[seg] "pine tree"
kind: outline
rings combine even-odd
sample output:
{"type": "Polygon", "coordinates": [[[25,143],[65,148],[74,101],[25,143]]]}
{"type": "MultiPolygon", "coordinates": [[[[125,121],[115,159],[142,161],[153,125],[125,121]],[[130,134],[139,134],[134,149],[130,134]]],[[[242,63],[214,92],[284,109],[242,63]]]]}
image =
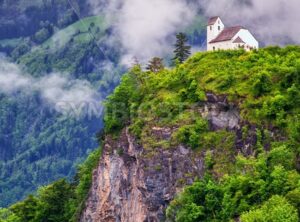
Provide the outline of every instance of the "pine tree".
{"type": "Polygon", "coordinates": [[[183,63],[191,54],[191,46],[187,45],[186,44],[187,40],[188,42],[187,36],[183,33],[178,33],[177,35],[176,33],[177,42],[176,40],[175,48],[174,52],[175,56],[173,59],[174,61],[178,61],[179,63],[183,63]]]}
{"type": "Polygon", "coordinates": [[[147,65],[146,69],[152,72],[157,73],[162,70],[164,69],[163,59],[158,57],[156,57],[152,58],[149,62],[148,67],[147,65]]]}

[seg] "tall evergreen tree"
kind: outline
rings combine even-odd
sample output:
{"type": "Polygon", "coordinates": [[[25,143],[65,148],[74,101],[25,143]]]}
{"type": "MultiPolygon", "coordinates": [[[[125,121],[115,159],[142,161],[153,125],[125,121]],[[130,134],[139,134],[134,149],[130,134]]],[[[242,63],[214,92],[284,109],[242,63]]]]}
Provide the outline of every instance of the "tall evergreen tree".
{"type": "Polygon", "coordinates": [[[178,61],[179,63],[183,63],[191,54],[191,46],[187,45],[186,44],[187,40],[188,42],[187,36],[183,33],[178,33],[177,35],[176,33],[177,42],[176,40],[175,48],[174,52],[175,56],[173,59],[174,61],[178,61]]]}

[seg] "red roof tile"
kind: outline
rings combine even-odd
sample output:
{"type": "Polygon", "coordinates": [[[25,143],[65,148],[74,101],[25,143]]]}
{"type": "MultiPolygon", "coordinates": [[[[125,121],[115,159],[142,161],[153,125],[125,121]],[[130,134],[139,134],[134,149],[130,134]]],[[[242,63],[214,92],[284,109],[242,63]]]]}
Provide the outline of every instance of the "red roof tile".
{"type": "Polygon", "coordinates": [[[217,16],[210,18],[208,22],[208,25],[214,25],[217,20],[219,17],[220,16],[217,16]]]}
{"type": "Polygon", "coordinates": [[[239,37],[238,37],[232,42],[235,43],[246,43],[239,37]]]}
{"type": "Polygon", "coordinates": [[[209,42],[209,43],[213,43],[225,41],[231,40],[243,27],[239,26],[235,27],[225,28],[224,29],[216,38],[209,42]]]}

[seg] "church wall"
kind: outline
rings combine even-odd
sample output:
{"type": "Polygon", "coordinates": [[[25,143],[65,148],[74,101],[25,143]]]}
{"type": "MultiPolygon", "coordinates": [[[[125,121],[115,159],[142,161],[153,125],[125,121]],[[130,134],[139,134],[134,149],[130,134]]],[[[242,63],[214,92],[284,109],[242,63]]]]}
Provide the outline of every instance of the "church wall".
{"type": "Polygon", "coordinates": [[[233,40],[237,38],[238,36],[248,45],[252,47],[257,49],[259,48],[259,44],[257,40],[254,37],[248,30],[244,29],[243,29],[239,31],[233,39],[233,40]]]}
{"type": "Polygon", "coordinates": [[[232,43],[231,39],[230,41],[225,41],[221,42],[213,43],[208,44],[207,50],[209,51],[213,51],[214,50],[213,47],[215,47],[215,50],[220,50],[220,49],[224,50],[229,49],[233,49],[237,48],[237,45],[233,43],[232,43]]]}

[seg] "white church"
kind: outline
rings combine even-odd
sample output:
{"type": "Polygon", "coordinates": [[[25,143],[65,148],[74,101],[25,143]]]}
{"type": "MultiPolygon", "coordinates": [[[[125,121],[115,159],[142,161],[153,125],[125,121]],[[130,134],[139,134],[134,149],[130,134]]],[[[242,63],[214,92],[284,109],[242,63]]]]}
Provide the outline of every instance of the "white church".
{"type": "Polygon", "coordinates": [[[225,27],[225,26],[220,17],[214,17],[209,19],[207,27],[207,51],[222,50],[233,49],[237,49],[242,48],[248,51],[259,48],[259,43],[251,33],[250,31],[246,29],[241,26],[231,27],[225,27]]]}

